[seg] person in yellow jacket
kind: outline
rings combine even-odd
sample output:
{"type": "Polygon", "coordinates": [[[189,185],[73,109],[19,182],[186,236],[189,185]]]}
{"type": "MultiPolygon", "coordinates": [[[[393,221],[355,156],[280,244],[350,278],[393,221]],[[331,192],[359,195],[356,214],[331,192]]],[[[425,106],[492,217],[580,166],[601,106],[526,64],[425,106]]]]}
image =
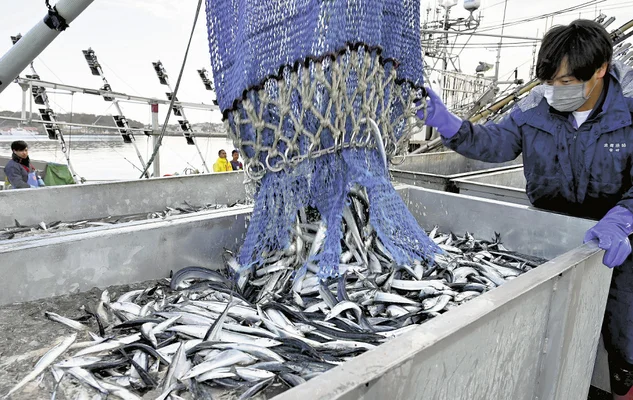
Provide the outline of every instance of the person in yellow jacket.
{"type": "Polygon", "coordinates": [[[215,164],[214,163],[213,168],[214,172],[226,172],[231,171],[233,170],[231,164],[227,159],[227,155],[226,151],[223,149],[218,152],[219,157],[215,164]]]}

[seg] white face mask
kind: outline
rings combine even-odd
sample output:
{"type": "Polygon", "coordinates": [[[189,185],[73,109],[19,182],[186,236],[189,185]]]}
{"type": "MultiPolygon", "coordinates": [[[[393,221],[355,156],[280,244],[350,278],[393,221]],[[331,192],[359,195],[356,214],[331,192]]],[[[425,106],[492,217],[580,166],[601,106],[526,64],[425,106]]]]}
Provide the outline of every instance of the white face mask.
{"type": "Polygon", "coordinates": [[[583,105],[589,98],[598,82],[595,83],[589,94],[585,95],[586,82],[582,82],[584,83],[576,84],[555,86],[546,84],[543,85],[545,89],[544,96],[547,100],[550,106],[561,112],[570,112],[575,111],[583,105]]]}

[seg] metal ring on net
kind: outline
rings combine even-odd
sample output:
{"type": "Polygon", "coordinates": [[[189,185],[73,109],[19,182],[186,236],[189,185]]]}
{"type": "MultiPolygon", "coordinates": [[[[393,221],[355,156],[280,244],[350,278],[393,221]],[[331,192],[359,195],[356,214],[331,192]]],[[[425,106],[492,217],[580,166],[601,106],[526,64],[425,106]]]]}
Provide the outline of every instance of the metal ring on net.
{"type": "Polygon", "coordinates": [[[288,146],[284,152],[284,156],[285,158],[288,163],[292,163],[297,160],[300,159],[301,155],[299,149],[296,147],[292,147],[288,146]]]}
{"type": "Polygon", "coordinates": [[[283,153],[279,153],[277,150],[273,150],[268,153],[265,160],[265,163],[268,168],[271,172],[278,172],[282,170],[283,170],[287,163],[287,159],[283,153]],[[270,163],[270,159],[278,156],[282,159],[274,166],[273,167],[270,163]]]}
{"type": "Polygon", "coordinates": [[[312,159],[315,159],[321,156],[321,149],[317,149],[317,145],[319,147],[321,147],[315,143],[317,142],[312,142],[309,147],[308,150],[308,157],[312,159]]]}
{"type": "Polygon", "coordinates": [[[406,158],[406,155],[404,154],[396,154],[391,157],[390,162],[393,165],[401,165],[405,162],[406,158]]]}
{"type": "Polygon", "coordinates": [[[258,181],[262,179],[267,172],[265,167],[263,163],[257,159],[253,158],[246,165],[244,171],[248,178],[254,181],[258,181]]]}
{"type": "Polygon", "coordinates": [[[388,143],[384,145],[385,151],[385,153],[391,155],[391,154],[395,154],[397,152],[397,148],[396,144],[392,141],[389,141],[388,143]]]}
{"type": "Polygon", "coordinates": [[[356,137],[360,128],[356,129],[353,129],[350,136],[349,142],[350,144],[355,142],[356,137]]]}

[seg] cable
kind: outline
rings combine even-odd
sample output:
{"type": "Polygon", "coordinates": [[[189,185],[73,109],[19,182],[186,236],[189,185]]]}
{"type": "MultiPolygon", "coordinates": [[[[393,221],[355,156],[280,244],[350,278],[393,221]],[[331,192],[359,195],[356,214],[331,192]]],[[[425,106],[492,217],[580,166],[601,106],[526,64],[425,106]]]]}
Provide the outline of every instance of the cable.
{"type": "MultiPolygon", "coordinates": [[[[511,20],[506,23],[506,27],[512,25],[519,23],[528,22],[541,19],[546,18],[564,13],[573,12],[599,4],[604,2],[608,0],[591,0],[587,2],[552,12],[538,15],[526,18],[522,18],[511,20]]],[[[479,31],[483,30],[487,30],[496,29],[500,28],[502,24],[497,24],[503,21],[496,21],[497,23],[496,25],[484,26],[480,27],[479,31]]]]}
{"type": "Polygon", "coordinates": [[[41,57],[38,57],[37,60],[40,63],[45,66],[45,68],[49,70],[52,74],[53,75],[57,78],[60,83],[64,84],[63,80],[62,80],[56,75],[52,69],[47,66],[47,64],[43,61],[41,57]]]}
{"type": "Polygon", "coordinates": [[[202,4],[202,0],[198,0],[198,3],[192,28],[180,71],[167,113],[166,118],[155,146],[152,155],[148,161],[143,172],[139,178],[142,179],[148,171],[154,160],[159,150],[162,143],[162,140],[167,129],[169,121],[179,88],[184,72],[191,44],[199,16],[202,4]]]}
{"type": "Polygon", "coordinates": [[[561,14],[578,11],[579,10],[590,7],[600,3],[606,2],[608,0],[592,0],[585,3],[548,13],[526,18],[523,18],[496,25],[487,26],[483,26],[478,29],[478,32],[485,32],[502,28],[503,27],[513,26],[535,21],[553,16],[558,16],[561,14]]]}
{"type": "Polygon", "coordinates": [[[137,91],[130,85],[124,80],[110,67],[102,61],[100,61],[100,64],[105,67],[118,79],[126,86],[130,89],[135,93],[140,96],[142,95],[137,91]]]}

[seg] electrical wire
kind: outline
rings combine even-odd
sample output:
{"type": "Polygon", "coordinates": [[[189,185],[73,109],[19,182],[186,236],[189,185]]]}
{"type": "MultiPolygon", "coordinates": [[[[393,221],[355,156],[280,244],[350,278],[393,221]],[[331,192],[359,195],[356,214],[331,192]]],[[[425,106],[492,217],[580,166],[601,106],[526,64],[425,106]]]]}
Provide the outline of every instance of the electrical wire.
{"type": "Polygon", "coordinates": [[[130,89],[135,93],[140,96],[142,95],[137,91],[115,72],[115,70],[107,65],[102,61],[100,61],[100,64],[108,69],[109,73],[110,72],[126,86],[130,89]]]}
{"type": "MultiPolygon", "coordinates": [[[[555,11],[547,13],[539,14],[534,16],[525,18],[519,18],[506,21],[506,26],[514,24],[533,21],[551,17],[564,13],[573,12],[594,6],[605,2],[608,0],[591,0],[584,3],[577,5],[565,8],[555,11]]],[[[483,28],[484,30],[499,29],[503,25],[502,21],[491,21],[495,24],[487,26],[480,26],[480,32],[483,28]]]]}
{"type": "Polygon", "coordinates": [[[37,61],[40,63],[54,76],[57,78],[60,83],[64,84],[63,80],[56,75],[54,71],[50,68],[48,66],[43,60],[40,56],[39,58],[38,56],[37,61]]]}
{"type": "Polygon", "coordinates": [[[597,5],[598,4],[606,2],[608,0],[592,0],[587,2],[552,12],[543,14],[536,15],[536,16],[509,21],[501,24],[487,26],[483,26],[479,27],[478,32],[486,32],[499,29],[503,27],[515,26],[530,22],[536,21],[554,16],[559,16],[562,14],[573,12],[597,5]]]}

